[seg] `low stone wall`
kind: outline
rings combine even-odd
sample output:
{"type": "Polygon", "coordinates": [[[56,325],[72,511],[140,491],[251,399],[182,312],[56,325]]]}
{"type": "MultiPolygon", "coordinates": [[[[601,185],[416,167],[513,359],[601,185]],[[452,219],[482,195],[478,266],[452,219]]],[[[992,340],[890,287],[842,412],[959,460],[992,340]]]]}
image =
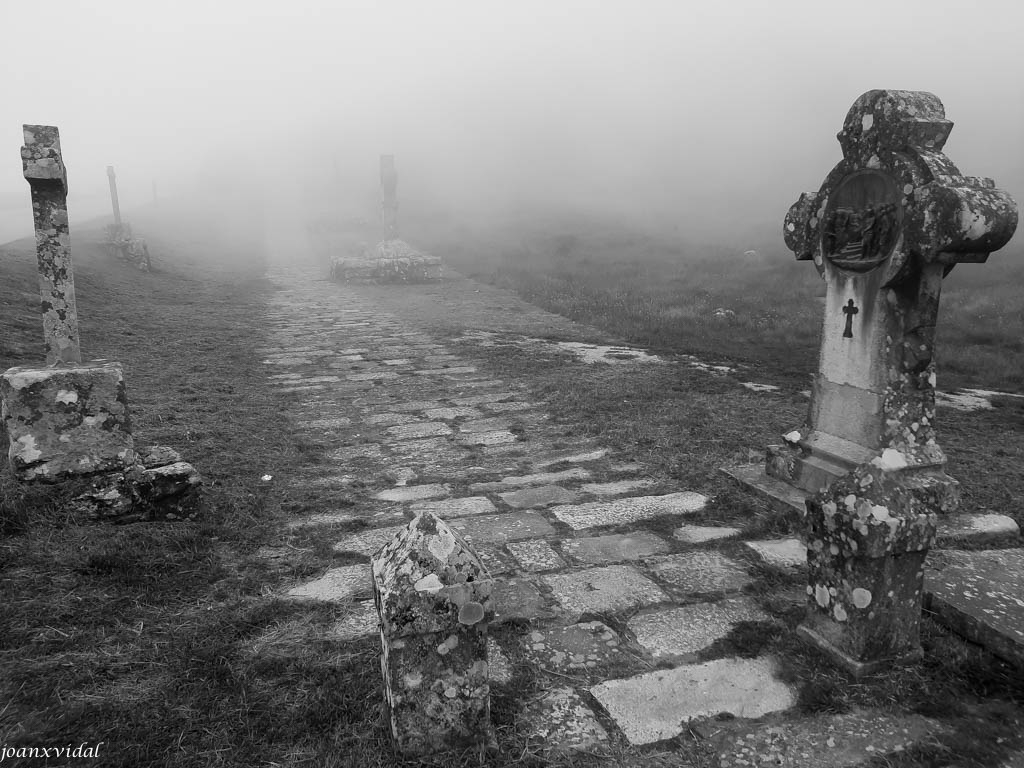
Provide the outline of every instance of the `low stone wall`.
{"type": "Polygon", "coordinates": [[[364,243],[359,244],[352,252],[341,254],[331,254],[331,278],[346,281],[361,280],[388,282],[424,282],[442,279],[442,263],[440,258],[415,249],[402,239],[383,240],[371,249],[364,243]]]}

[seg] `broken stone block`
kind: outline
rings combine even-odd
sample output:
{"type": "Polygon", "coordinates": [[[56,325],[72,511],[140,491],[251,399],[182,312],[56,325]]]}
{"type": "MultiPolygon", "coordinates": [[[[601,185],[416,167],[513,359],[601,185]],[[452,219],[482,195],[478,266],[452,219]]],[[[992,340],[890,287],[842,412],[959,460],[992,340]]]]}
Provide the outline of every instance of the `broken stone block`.
{"type": "Polygon", "coordinates": [[[407,755],[422,755],[491,742],[488,670],[487,628],[494,615],[491,600],[493,581],[482,563],[464,539],[434,514],[419,514],[371,559],[375,603],[379,614],[382,645],[381,666],[391,729],[397,751],[407,755]]]}
{"type": "Polygon", "coordinates": [[[922,470],[912,473],[887,469],[883,460],[876,459],[837,481],[826,490],[808,500],[808,512],[805,519],[808,556],[807,616],[797,631],[855,676],[871,673],[893,663],[921,658],[919,638],[925,556],[935,539],[937,519],[956,490],[942,470],[922,470]]]}
{"type": "Polygon", "coordinates": [[[77,497],[71,503],[72,509],[95,521],[120,523],[166,521],[191,521],[198,517],[201,506],[202,478],[192,465],[180,460],[180,455],[172,449],[162,446],[153,446],[142,452],[137,463],[124,472],[109,472],[97,476],[91,489],[77,497]],[[170,463],[161,465],[159,461],[177,458],[170,463]]]}
{"type": "Polygon", "coordinates": [[[135,463],[135,456],[124,381],[120,364],[115,362],[96,361],[87,363],[58,364],[49,368],[18,367],[9,369],[0,376],[0,401],[2,405],[2,417],[9,439],[9,461],[16,478],[25,481],[37,480],[55,482],[77,476],[129,469],[135,463]]]}

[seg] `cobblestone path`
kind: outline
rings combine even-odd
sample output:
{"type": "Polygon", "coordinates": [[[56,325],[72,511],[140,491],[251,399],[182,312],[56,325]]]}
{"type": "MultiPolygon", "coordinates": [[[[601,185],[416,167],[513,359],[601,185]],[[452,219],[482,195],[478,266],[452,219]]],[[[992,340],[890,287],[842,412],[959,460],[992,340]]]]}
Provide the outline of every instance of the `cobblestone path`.
{"type": "MultiPolygon", "coordinates": [[[[324,488],[324,509],[290,523],[292,530],[316,527],[349,562],[286,590],[292,598],[329,601],[345,608],[330,636],[342,642],[376,633],[376,616],[370,591],[369,556],[421,509],[435,512],[471,541],[498,582],[496,632],[490,649],[493,686],[514,686],[525,665],[551,678],[545,696],[523,703],[522,722],[554,749],[589,748],[617,738],[638,746],[686,734],[689,720],[729,712],[747,718],[794,710],[798,688],[778,677],[776,658],[729,656],[701,662],[696,655],[724,638],[738,625],[769,628],[774,621],[747,592],[759,560],[783,569],[803,569],[806,554],[798,540],[740,541],[740,529],[687,523],[708,501],[700,488],[657,489],[641,464],[615,460],[614,447],[569,437],[518,382],[497,380],[458,353],[463,348],[382,309],[360,288],[326,281],[319,269],[275,268],[268,275],[279,289],[268,312],[272,343],[262,350],[268,380],[296,395],[293,419],[320,440],[344,433],[323,472],[296,481],[324,488]],[[389,480],[360,503],[332,511],[332,492],[381,476],[389,480]]],[[[867,710],[845,715],[785,716],[731,730],[719,754],[720,765],[804,765],[852,765],[939,733],[938,723],[916,715],[867,710]]],[[[533,307],[528,309],[538,324],[567,322],[533,307]]],[[[803,602],[803,589],[788,589],[778,600],[803,602]]]]}

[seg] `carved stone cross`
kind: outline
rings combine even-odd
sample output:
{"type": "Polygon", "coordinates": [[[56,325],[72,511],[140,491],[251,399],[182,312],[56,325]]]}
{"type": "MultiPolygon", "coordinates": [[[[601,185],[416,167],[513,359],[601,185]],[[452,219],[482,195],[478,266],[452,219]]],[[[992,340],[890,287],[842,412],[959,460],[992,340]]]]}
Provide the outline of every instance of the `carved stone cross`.
{"type": "Polygon", "coordinates": [[[58,129],[54,126],[24,125],[24,145],[21,152],[25,179],[30,183],[36,241],[46,361],[49,366],[57,362],[81,362],[77,312],[70,247],[70,238],[66,200],[67,192],[66,170],[62,159],[58,129]]]}
{"type": "Polygon", "coordinates": [[[1010,239],[1018,222],[1015,202],[989,179],[964,176],[942,151],[952,127],[937,96],[923,92],[876,90],[865,93],[852,105],[838,138],[844,155],[816,193],[803,193],[785,218],[784,238],[799,260],[813,260],[827,287],[819,369],[815,378],[809,415],[796,444],[800,450],[768,461],[767,472],[812,493],[885,449],[897,450],[910,466],[941,466],[946,461],[935,435],[933,342],[942,278],[959,262],[981,262],[1010,239]],[[832,324],[845,315],[845,327],[841,336],[832,324]],[[851,332],[855,312],[859,332],[851,332]]]}

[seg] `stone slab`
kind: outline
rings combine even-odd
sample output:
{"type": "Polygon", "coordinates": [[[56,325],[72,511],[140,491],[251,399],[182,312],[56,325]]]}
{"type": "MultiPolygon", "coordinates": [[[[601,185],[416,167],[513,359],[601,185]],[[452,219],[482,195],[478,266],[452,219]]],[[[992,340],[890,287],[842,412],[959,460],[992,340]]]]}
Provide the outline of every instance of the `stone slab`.
{"type": "Polygon", "coordinates": [[[332,450],[326,453],[325,457],[333,461],[349,461],[360,458],[369,459],[379,459],[384,457],[384,453],[380,445],[375,443],[368,443],[352,446],[346,446],[332,450]]]}
{"type": "Polygon", "coordinates": [[[458,425],[460,433],[473,433],[499,431],[503,430],[507,431],[514,422],[513,419],[505,417],[494,417],[496,418],[478,419],[462,423],[458,425]]]}
{"type": "Polygon", "coordinates": [[[738,621],[769,621],[770,617],[749,598],[741,597],[710,603],[697,603],[680,607],[645,612],[635,616],[627,623],[639,645],[649,652],[656,661],[687,656],[698,652],[712,645],[715,641],[728,635],[738,621]]]}
{"type": "Polygon", "coordinates": [[[575,501],[577,494],[560,486],[554,485],[548,485],[534,488],[527,488],[515,491],[511,491],[499,494],[499,498],[514,509],[523,509],[545,507],[557,504],[565,504],[575,501]]]}
{"type": "Polygon", "coordinates": [[[353,603],[347,612],[339,618],[335,622],[325,635],[325,639],[339,641],[351,641],[366,638],[377,634],[379,629],[379,617],[375,606],[372,600],[365,600],[353,603]]]}
{"type": "Polygon", "coordinates": [[[691,544],[697,544],[724,539],[739,535],[742,531],[738,528],[725,526],[708,526],[684,525],[674,530],[673,537],[680,541],[691,544]]]}
{"type": "Polygon", "coordinates": [[[506,547],[523,569],[532,572],[540,572],[557,569],[565,566],[565,562],[548,541],[542,539],[509,543],[506,547]]]}
{"type": "Polygon", "coordinates": [[[926,567],[924,607],[934,614],[934,618],[973,642],[979,643],[1001,658],[1024,669],[1024,553],[1024,549],[1004,549],[971,552],[952,550],[930,552],[926,567]]]}
{"type": "Polygon", "coordinates": [[[512,620],[528,621],[543,617],[549,617],[551,613],[544,598],[536,584],[525,578],[505,578],[494,581],[492,600],[495,613],[494,622],[499,623],[512,620]]]}
{"type": "Polygon", "coordinates": [[[948,730],[939,722],[919,715],[862,708],[846,714],[824,714],[783,723],[757,724],[732,731],[718,741],[716,750],[719,768],[758,768],[770,766],[774,768],[852,768],[865,765],[875,765],[887,755],[904,752],[915,746],[926,744],[948,730]]]}
{"type": "Polygon", "coordinates": [[[479,432],[473,432],[462,434],[457,438],[457,442],[461,445],[468,446],[485,446],[506,445],[511,444],[516,442],[517,436],[509,430],[496,430],[495,431],[479,432]]]}
{"type": "Polygon", "coordinates": [[[753,581],[744,567],[739,563],[718,552],[695,551],[660,557],[650,564],[651,571],[681,593],[687,595],[731,592],[740,590],[753,581]]]}
{"type": "Polygon", "coordinates": [[[418,418],[408,413],[386,412],[367,416],[364,420],[368,424],[376,426],[392,426],[412,423],[418,421],[418,418]]]}
{"type": "Polygon", "coordinates": [[[535,459],[532,466],[537,469],[542,469],[562,463],[586,463],[600,460],[606,457],[610,453],[606,447],[582,452],[576,451],[571,453],[557,454],[535,459]]]}
{"type": "Polygon", "coordinates": [[[620,480],[602,483],[583,484],[580,488],[581,492],[603,497],[618,496],[630,494],[650,487],[656,484],[654,480],[648,478],[628,480],[620,480]]]}
{"type": "Polygon", "coordinates": [[[543,630],[534,630],[521,638],[525,658],[530,662],[551,670],[564,672],[576,670],[586,670],[605,665],[619,663],[629,658],[624,654],[623,643],[616,632],[599,620],[543,630]]]}
{"type": "Polygon", "coordinates": [[[423,512],[430,512],[445,520],[472,515],[487,514],[492,514],[498,511],[490,500],[482,496],[456,498],[439,501],[426,501],[414,503],[409,507],[414,515],[423,512]]]}
{"type": "Polygon", "coordinates": [[[494,402],[484,403],[483,407],[488,410],[495,413],[504,413],[524,411],[536,407],[534,404],[523,402],[511,401],[509,402],[494,402]]]}
{"type": "Polygon", "coordinates": [[[807,550],[805,546],[799,539],[793,538],[786,539],[751,541],[743,542],[745,546],[754,551],[767,564],[781,568],[788,568],[797,569],[806,568],[807,562],[807,550]]]}
{"type": "Polygon", "coordinates": [[[398,525],[375,528],[370,528],[346,535],[333,545],[333,550],[337,552],[355,552],[362,555],[369,556],[373,554],[389,541],[400,531],[405,529],[406,525],[398,525]]]}
{"type": "Polygon", "coordinates": [[[363,600],[372,597],[372,577],[368,563],[331,569],[319,578],[288,590],[287,596],[294,598],[302,598],[333,602],[343,602],[356,599],[363,600]]]}
{"type": "Polygon", "coordinates": [[[729,658],[664,670],[658,670],[630,678],[606,681],[589,690],[609,713],[631,744],[640,745],[672,738],[687,730],[690,721],[727,713],[744,718],[757,718],[769,713],[788,709],[796,704],[796,691],[776,678],[778,666],[774,659],[765,657],[752,659],[729,658]]]}
{"type": "Polygon", "coordinates": [[[581,530],[603,526],[628,524],[663,516],[689,514],[701,510],[706,505],[707,497],[697,493],[689,491],[657,496],[632,497],[610,501],[592,502],[575,505],[556,506],[551,510],[555,517],[575,530],[581,530]]]}
{"type": "Polygon", "coordinates": [[[633,560],[637,560],[666,553],[671,550],[668,543],[658,536],[650,532],[641,531],[628,534],[616,534],[570,540],[562,542],[562,550],[565,555],[579,563],[597,565],[633,560]]]}
{"type": "Polygon", "coordinates": [[[416,439],[421,438],[442,436],[451,434],[451,428],[442,422],[426,422],[420,423],[399,424],[389,427],[385,431],[391,436],[400,440],[416,439]]]}
{"type": "Polygon", "coordinates": [[[509,392],[496,392],[457,398],[453,398],[452,401],[455,405],[462,406],[469,406],[480,405],[488,403],[495,403],[512,399],[516,394],[509,392]]]}
{"type": "Polygon", "coordinates": [[[478,418],[482,415],[479,411],[471,407],[443,407],[439,408],[426,410],[424,414],[428,419],[435,420],[442,420],[446,421],[461,418],[478,418]]]}
{"type": "Polygon", "coordinates": [[[569,573],[548,575],[541,577],[549,587],[567,616],[577,619],[585,613],[608,613],[641,607],[667,601],[668,597],[656,584],[633,567],[626,565],[614,565],[569,573]]]}
{"type": "Polygon", "coordinates": [[[456,519],[451,521],[451,528],[461,534],[471,543],[497,543],[502,544],[512,541],[539,538],[556,534],[553,527],[541,514],[526,512],[513,512],[494,515],[482,515],[456,519]]]}
{"type": "Polygon", "coordinates": [[[382,501],[401,502],[420,501],[430,499],[437,499],[447,497],[450,493],[450,486],[443,484],[426,484],[422,485],[406,485],[387,489],[376,494],[375,498],[382,501]]]}
{"type": "Polygon", "coordinates": [[[572,688],[557,688],[547,692],[539,699],[531,703],[522,716],[524,729],[531,739],[541,742],[545,751],[560,752],[579,750],[591,750],[608,742],[608,735],[593,713],[578,694],[572,688]]]}
{"type": "Polygon", "coordinates": [[[590,471],[580,468],[573,468],[557,472],[546,472],[515,476],[506,476],[497,482],[489,483],[478,483],[470,487],[472,492],[481,492],[504,491],[514,488],[535,485],[544,485],[576,480],[590,479],[590,471]]]}

